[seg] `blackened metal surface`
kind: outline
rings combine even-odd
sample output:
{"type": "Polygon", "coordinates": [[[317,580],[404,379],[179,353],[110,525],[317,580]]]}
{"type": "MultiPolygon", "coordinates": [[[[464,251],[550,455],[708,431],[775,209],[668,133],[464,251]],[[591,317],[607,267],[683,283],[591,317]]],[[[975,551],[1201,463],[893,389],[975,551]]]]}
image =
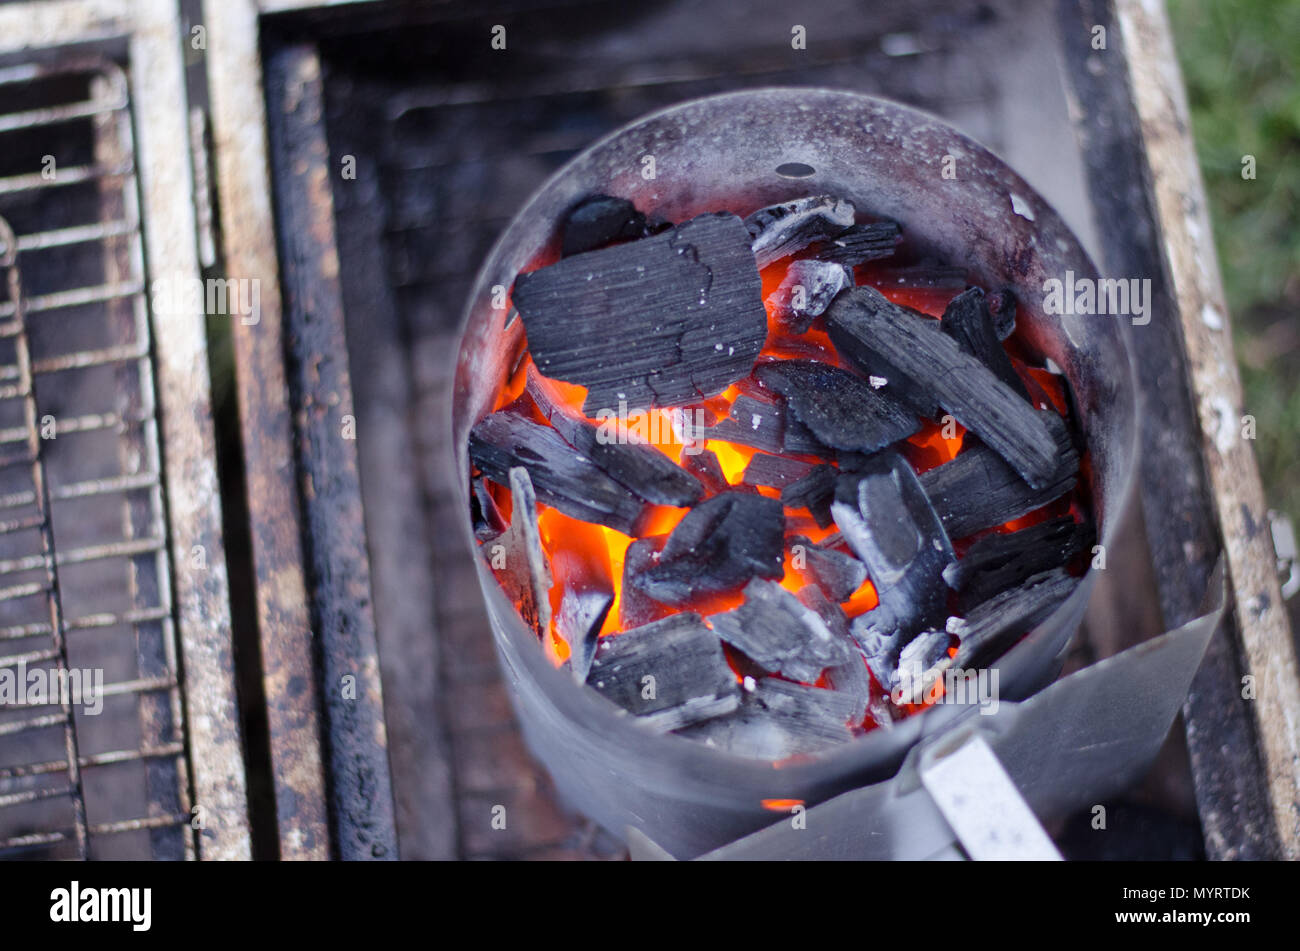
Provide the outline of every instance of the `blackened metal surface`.
{"type": "Polygon", "coordinates": [[[329,155],[322,123],[322,76],[314,46],[305,44],[278,49],[267,58],[268,117],[282,272],[286,346],[313,627],[316,633],[319,690],[326,721],[328,787],[334,848],[342,859],[394,859],[398,857],[391,784],[355,442],[355,430],[330,186],[329,155]]]}

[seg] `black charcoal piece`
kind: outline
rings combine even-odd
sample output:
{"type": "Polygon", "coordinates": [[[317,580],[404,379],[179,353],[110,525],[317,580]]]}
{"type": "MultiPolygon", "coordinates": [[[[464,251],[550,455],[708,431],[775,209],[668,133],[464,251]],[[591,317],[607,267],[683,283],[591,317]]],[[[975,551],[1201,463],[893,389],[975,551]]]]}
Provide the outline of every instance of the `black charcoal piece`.
{"type": "Polygon", "coordinates": [[[620,591],[618,615],[619,626],[624,629],[639,627],[668,616],[673,609],[649,597],[637,587],[636,580],[657,563],[659,554],[666,540],[666,536],[649,536],[634,540],[627,548],[624,557],[622,584],[620,591]]]}
{"type": "Polygon", "coordinates": [[[816,544],[803,536],[797,535],[790,538],[792,557],[802,558],[804,568],[828,598],[837,603],[846,601],[867,581],[868,573],[865,564],[857,558],[834,547],[816,544]],[[801,546],[797,551],[795,545],[801,546]]]}
{"type": "Polygon", "coordinates": [[[549,593],[553,581],[541,542],[537,516],[537,501],[528,471],[520,466],[509,469],[506,479],[511,491],[511,526],[497,539],[485,545],[483,549],[507,596],[516,606],[522,618],[540,636],[550,636],[551,607],[549,593]]]}
{"type": "Polygon", "coordinates": [[[951,461],[927,471],[919,477],[921,484],[939,516],[950,538],[959,539],[1020,517],[1053,501],[1073,489],[1077,480],[1079,457],[1072,443],[1065,420],[1053,410],[1039,410],[1040,415],[1054,442],[1057,468],[1042,489],[1033,489],[994,451],[982,444],[967,446],[951,461]]]}
{"type": "Polygon", "coordinates": [[[1063,569],[1054,569],[1033,576],[1020,585],[1003,592],[973,609],[964,619],[950,618],[947,630],[958,638],[957,651],[950,657],[946,650],[941,655],[923,645],[913,651],[912,664],[907,673],[907,690],[902,690],[902,702],[916,702],[949,667],[964,671],[974,671],[992,664],[1025,634],[1049,616],[1069,595],[1078,582],[1063,569]]]}
{"type": "Polygon", "coordinates": [[[965,289],[967,285],[967,277],[965,268],[929,263],[900,267],[882,268],[872,273],[870,283],[875,287],[906,289],[927,289],[948,292],[954,295],[965,289]]]}
{"type": "Polygon", "coordinates": [[[743,482],[748,485],[772,487],[782,489],[806,477],[814,468],[812,464],[788,457],[759,452],[752,457],[743,474],[743,482]]]}
{"type": "Polygon", "coordinates": [[[801,250],[816,241],[838,234],[854,223],[855,208],[850,202],[830,196],[812,196],[766,207],[755,212],[743,220],[752,241],[753,254],[760,269],[782,258],[801,250]]]}
{"type": "Polygon", "coordinates": [[[824,242],[817,252],[818,259],[852,267],[870,261],[892,256],[901,240],[901,232],[897,223],[890,221],[853,225],[824,242]]]}
{"type": "Polygon", "coordinates": [[[816,612],[838,638],[847,644],[849,657],[844,663],[828,668],[825,673],[827,685],[834,691],[851,697],[854,702],[853,712],[849,719],[850,724],[857,725],[862,723],[871,701],[871,677],[862,655],[850,636],[848,620],[840,606],[832,601],[815,585],[809,585],[800,589],[797,596],[802,603],[816,612]]]}
{"type": "Polygon", "coordinates": [[[915,389],[930,391],[939,405],[1006,459],[1032,487],[1041,488],[1050,482],[1058,466],[1055,443],[1036,410],[938,328],[938,323],[891,303],[876,288],[860,287],[839,296],[826,313],[832,339],[840,351],[856,361],[863,354],[873,354],[912,382],[915,389]]]}
{"type": "Polygon", "coordinates": [[[501,534],[507,528],[507,524],[488,487],[484,478],[476,477],[471,480],[471,516],[475,537],[480,541],[487,541],[501,534]]]}
{"type": "Polygon", "coordinates": [[[950,565],[945,575],[951,587],[959,592],[958,610],[964,613],[986,600],[1036,574],[1066,565],[1077,554],[1090,548],[1095,538],[1092,527],[1069,517],[1061,517],[1014,532],[990,534],[978,540],[957,563],[950,565]]]}
{"type": "Polygon", "coordinates": [[[740,705],[739,689],[735,676],[727,664],[719,639],[695,613],[680,613],[656,622],[600,639],[586,683],[657,731],[666,732],[733,711],[740,705]]]}
{"type": "Polygon", "coordinates": [[[571,413],[556,401],[533,367],[528,368],[528,392],[538,407],[565,441],[609,476],[645,501],[660,505],[681,507],[692,505],[703,497],[704,488],[700,481],[653,446],[643,442],[619,441],[630,437],[612,425],[596,425],[571,413]]]}
{"type": "Polygon", "coordinates": [[[908,639],[888,609],[881,606],[860,615],[852,621],[850,631],[861,650],[874,677],[885,690],[889,690],[897,671],[899,656],[908,639]]]}
{"type": "Polygon", "coordinates": [[[834,459],[839,455],[835,450],[821,442],[806,425],[791,417],[787,416],[784,437],[783,450],[788,453],[818,456],[829,459],[834,459]]]}
{"type": "Polygon", "coordinates": [[[826,668],[846,663],[851,649],[847,640],[836,636],[817,612],[807,607],[792,593],[776,582],[755,578],[745,587],[745,603],[731,611],[714,615],[710,618],[713,628],[723,640],[737,648],[766,671],[804,682],[814,683],[826,668]]]}
{"type": "Polygon", "coordinates": [[[848,725],[855,712],[855,699],[837,691],[804,686],[772,678],[760,678],[746,691],[739,709],[728,715],[709,720],[681,731],[682,735],[738,756],[777,761],[830,748],[851,738],[852,734],[848,725]]]}
{"type": "Polygon", "coordinates": [[[802,259],[791,262],[784,278],[777,290],[766,299],[772,315],[781,329],[790,333],[801,334],[807,331],[814,319],[823,313],[837,294],[855,285],[852,270],[844,265],[813,259],[802,259]]]}
{"type": "Polygon", "coordinates": [[[831,509],[837,525],[853,552],[863,560],[881,603],[905,632],[914,632],[944,612],[949,589],[943,578],[944,568],[956,558],[952,545],[913,470],[897,453],[882,453],[865,464],[857,484],[857,505],[836,500],[831,509]]]}
{"type": "Polygon", "coordinates": [[[701,433],[704,439],[714,439],[741,444],[775,453],[783,452],[786,421],[785,411],[779,399],[774,394],[766,393],[761,396],[742,394],[737,397],[730,408],[728,417],[701,433]]]}
{"type": "Polygon", "coordinates": [[[988,294],[988,302],[993,321],[995,332],[999,340],[1006,340],[1013,334],[1016,328],[1016,302],[1012,291],[1008,288],[988,294]]]}
{"type": "Polygon", "coordinates": [[[603,410],[617,413],[624,402],[628,410],[692,403],[717,394],[749,372],[768,334],[761,285],[744,225],[735,215],[706,214],[655,236],[578,255],[517,277],[512,299],[524,322],[529,348],[538,370],[545,376],[588,387],[583,413],[594,419],[603,410]]]}
{"type": "Polygon", "coordinates": [[[579,202],[567,215],[562,224],[562,253],[564,257],[600,248],[614,241],[640,238],[646,231],[646,217],[628,200],[606,195],[592,195],[579,202]]]}
{"type": "Polygon", "coordinates": [[[486,417],[472,428],[469,439],[470,459],[486,476],[499,484],[507,484],[511,468],[521,466],[527,469],[538,499],[575,518],[608,526],[626,534],[633,534],[646,506],[626,487],[613,479],[566,443],[556,430],[508,411],[499,411],[486,417]]]}
{"type": "Polygon", "coordinates": [[[581,556],[567,547],[559,546],[552,556],[550,566],[552,575],[561,586],[561,599],[555,615],[555,630],[570,647],[569,667],[579,683],[585,681],[597,643],[598,635],[613,602],[613,586],[607,569],[595,573],[581,556]]]}
{"type": "Polygon", "coordinates": [[[835,467],[828,464],[819,464],[811,469],[806,475],[782,488],[781,499],[783,506],[791,508],[806,508],[821,528],[829,527],[833,520],[830,509],[833,500],[838,471],[835,467]]]}
{"type": "Polygon", "coordinates": [[[671,533],[656,563],[631,578],[631,584],[653,599],[665,604],[682,605],[701,595],[735,590],[754,577],[777,578],[782,576],[784,518],[780,501],[759,495],[738,491],[728,491],[701,502],[683,517],[671,533]]]}
{"type": "Polygon", "coordinates": [[[785,397],[788,412],[810,429],[818,441],[836,449],[871,452],[911,435],[919,430],[920,422],[912,412],[900,402],[845,370],[825,364],[801,360],[781,360],[761,364],[753,370],[755,377],[765,386],[785,397]]]}
{"type": "Polygon", "coordinates": [[[729,486],[716,454],[711,450],[694,447],[683,447],[680,457],[681,466],[700,481],[708,494],[714,495],[727,490],[729,486]]]}
{"type": "Polygon", "coordinates": [[[998,337],[993,318],[983,291],[977,287],[973,287],[956,296],[948,305],[940,321],[940,329],[957,341],[962,350],[975,357],[1028,403],[1029,394],[998,337]]]}

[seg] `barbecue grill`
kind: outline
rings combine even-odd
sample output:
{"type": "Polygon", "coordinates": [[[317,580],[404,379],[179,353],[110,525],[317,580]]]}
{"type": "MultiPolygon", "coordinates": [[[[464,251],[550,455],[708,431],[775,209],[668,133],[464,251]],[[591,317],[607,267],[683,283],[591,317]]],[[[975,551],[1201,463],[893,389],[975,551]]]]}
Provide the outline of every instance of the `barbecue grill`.
{"type": "MultiPolygon", "coordinates": [[[[1221,553],[1232,597],[1156,770],[1112,802],[1143,817],[1138,854],[1255,857],[1296,853],[1294,737],[1283,726],[1300,716],[1292,641],[1263,524],[1265,510],[1249,444],[1216,438],[1216,399],[1241,407],[1229,339],[1200,320],[1207,304],[1224,313],[1194,160],[1163,15],[1134,0],[891,4],[828,3],[794,16],[783,3],[668,4],[631,14],[614,4],[578,1],[324,4],[286,0],[132,4],[111,0],[0,4],[0,238],[0,661],[57,669],[103,668],[106,698],[97,718],[69,705],[0,708],[0,855],[5,857],[312,858],[622,857],[624,829],[603,829],[557,796],[551,777],[530,758],[512,712],[463,527],[449,409],[460,310],[496,237],[548,175],[603,134],[653,110],[705,95],[761,86],[823,86],[884,96],[934,112],[999,154],[1054,206],[1105,274],[1152,279],[1153,321],[1131,337],[1143,393],[1139,502],[1112,546],[1066,670],[1088,670],[1127,647],[1198,617],[1221,553]],[[257,281],[257,313],[218,310],[156,291],[206,278],[257,281]],[[1279,699],[1268,705],[1241,699],[1240,676],[1254,673],[1279,699]],[[805,49],[792,47],[792,15],[808,36],[805,49]]],[[[1047,825],[1068,854],[1099,855],[1077,816],[1052,814],[1047,825]]]]}

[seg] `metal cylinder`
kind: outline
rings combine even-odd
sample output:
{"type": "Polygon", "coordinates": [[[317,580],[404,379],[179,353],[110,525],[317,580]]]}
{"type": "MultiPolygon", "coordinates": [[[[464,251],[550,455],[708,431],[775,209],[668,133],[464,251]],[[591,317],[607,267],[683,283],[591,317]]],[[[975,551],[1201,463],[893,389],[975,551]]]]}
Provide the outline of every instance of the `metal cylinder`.
{"type": "MultiPolygon", "coordinates": [[[[629,198],[642,211],[678,222],[705,211],[730,210],[742,215],[764,205],[817,193],[849,198],[859,210],[899,220],[912,247],[968,269],[986,289],[1011,288],[1018,303],[1019,338],[1038,356],[1052,359],[1070,380],[1087,451],[1083,468],[1102,545],[1114,539],[1135,470],[1137,397],[1124,324],[1117,317],[1044,314],[1045,280],[1097,277],[1096,269],[1055,211],[996,156],[931,115],[868,96],[833,90],[776,87],[693,100],[644,118],[598,141],[558,171],[519,212],[485,260],[464,310],[452,404],[454,443],[445,458],[455,466],[467,556],[475,548],[469,518],[467,435],[472,425],[489,411],[523,343],[523,323],[492,307],[493,287],[509,288],[523,266],[556,249],[560,218],[576,201],[593,192],[629,198]],[[956,178],[943,177],[945,163],[956,170],[956,178]]],[[[761,803],[774,798],[812,803],[891,775],[911,745],[970,714],[970,708],[944,704],[816,755],[780,765],[737,757],[677,736],[652,734],[552,666],[481,558],[474,554],[497,648],[527,742],[570,803],[617,834],[633,825],[678,857],[694,856],[768,824],[775,818],[761,803]]],[[[1032,695],[1057,676],[1094,582],[1091,571],[1062,606],[997,661],[1004,700],[1032,695]]]]}

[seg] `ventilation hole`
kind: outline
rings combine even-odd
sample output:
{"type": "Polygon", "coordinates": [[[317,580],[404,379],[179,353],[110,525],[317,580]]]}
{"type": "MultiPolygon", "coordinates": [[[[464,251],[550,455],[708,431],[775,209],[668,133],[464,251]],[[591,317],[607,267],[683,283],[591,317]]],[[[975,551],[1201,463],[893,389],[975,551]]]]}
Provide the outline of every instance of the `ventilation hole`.
{"type": "Polygon", "coordinates": [[[807,164],[798,162],[788,162],[777,166],[775,170],[777,175],[786,178],[797,179],[810,177],[815,174],[815,169],[811,166],[807,164]]]}

